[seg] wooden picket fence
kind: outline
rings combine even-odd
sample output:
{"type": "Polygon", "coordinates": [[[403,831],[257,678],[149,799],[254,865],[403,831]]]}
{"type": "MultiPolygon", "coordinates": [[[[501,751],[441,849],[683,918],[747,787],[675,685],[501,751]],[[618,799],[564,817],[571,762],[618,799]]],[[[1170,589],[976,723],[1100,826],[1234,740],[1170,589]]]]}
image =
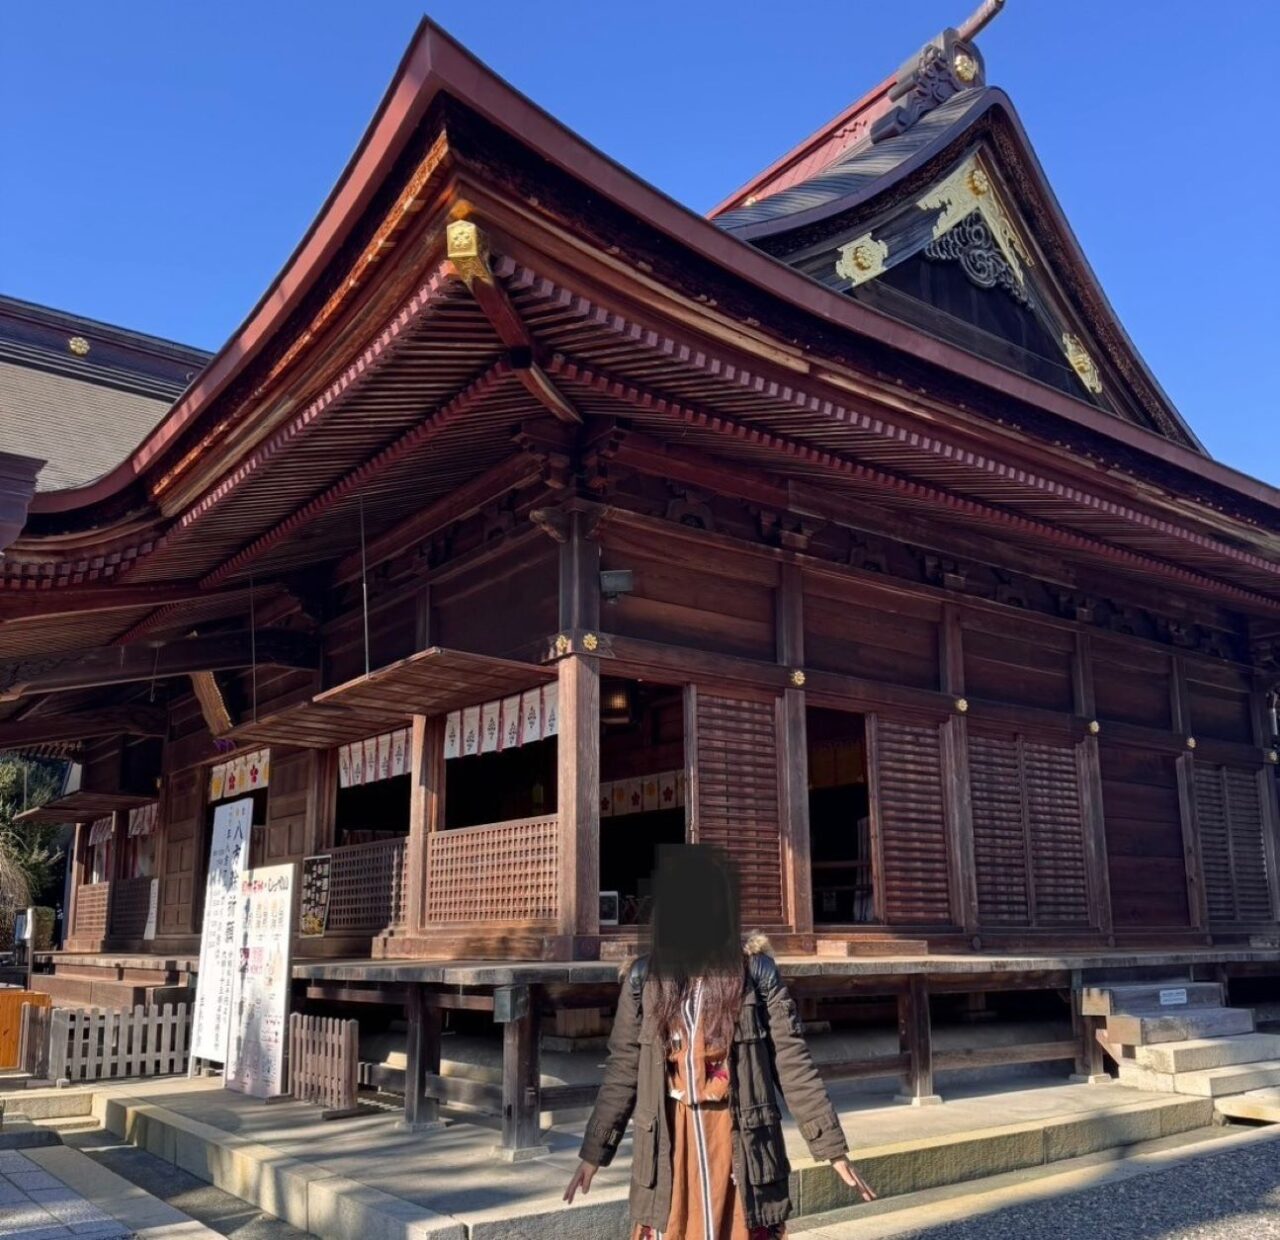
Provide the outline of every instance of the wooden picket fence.
{"type": "Polygon", "coordinates": [[[291,1013],[289,1022],[288,1066],[289,1092],[294,1099],[318,1103],[325,1107],[324,1119],[357,1113],[358,1037],[358,1021],[291,1013]]]}
{"type": "Polygon", "coordinates": [[[135,1005],[132,1011],[57,1008],[42,1011],[30,1005],[23,1006],[22,1067],[38,1078],[76,1082],[129,1077],[179,1074],[187,1071],[191,1020],[187,1004],[166,1004],[161,1007],[135,1005]]]}

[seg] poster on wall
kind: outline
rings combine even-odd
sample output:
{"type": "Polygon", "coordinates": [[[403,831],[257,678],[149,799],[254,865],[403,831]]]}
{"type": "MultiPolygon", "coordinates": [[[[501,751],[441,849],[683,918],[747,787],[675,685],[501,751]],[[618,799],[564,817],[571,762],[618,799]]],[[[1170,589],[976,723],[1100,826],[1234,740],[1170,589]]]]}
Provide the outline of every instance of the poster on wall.
{"type": "Polygon", "coordinates": [[[218,805],[215,810],[204,906],[198,978],[192,1022],[191,1060],[202,1059],[226,1063],[236,974],[239,921],[239,881],[248,864],[253,808],[251,797],[218,805]]]}
{"type": "Polygon", "coordinates": [[[158,907],[159,879],[152,877],[150,884],[147,918],[144,929],[143,939],[149,941],[155,938],[157,929],[158,907]]]}
{"type": "Polygon", "coordinates": [[[302,871],[299,916],[299,932],[302,937],[322,937],[326,931],[329,900],[329,889],[331,870],[331,856],[327,854],[304,857],[302,864],[302,871]]]}
{"type": "Polygon", "coordinates": [[[284,1091],[284,1064],[291,975],[292,912],[294,907],[295,865],[290,863],[253,869],[240,875],[239,888],[240,920],[236,942],[237,955],[230,1042],[225,1069],[226,1088],[261,1098],[273,1097],[284,1091]]]}

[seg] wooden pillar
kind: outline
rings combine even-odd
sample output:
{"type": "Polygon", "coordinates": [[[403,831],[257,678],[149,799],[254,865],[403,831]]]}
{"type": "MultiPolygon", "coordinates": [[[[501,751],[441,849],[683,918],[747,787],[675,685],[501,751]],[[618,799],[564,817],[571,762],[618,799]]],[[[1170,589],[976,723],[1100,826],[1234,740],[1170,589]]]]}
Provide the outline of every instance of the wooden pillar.
{"type": "Polygon", "coordinates": [[[599,931],[599,674],[598,659],[572,653],[559,661],[558,807],[560,851],[559,934],[568,937],[571,958],[578,958],[579,951],[592,956],[599,931]]]}
{"type": "Polygon", "coordinates": [[[441,1053],[441,1008],[429,1004],[426,988],[420,983],[406,983],[405,1013],[408,1027],[405,1080],[405,1108],[402,1126],[411,1131],[439,1126],[439,1104],[436,1098],[427,1096],[426,1089],[428,1080],[439,1076],[441,1053]]]}
{"type": "Polygon", "coordinates": [[[803,631],[803,583],[801,570],[795,564],[783,564],[776,593],[776,638],[777,662],[791,669],[792,682],[782,695],[777,716],[781,822],[784,859],[784,904],[794,933],[813,934],[811,857],[807,758],[806,697],[803,687],[804,646],[803,631]],[[802,677],[799,686],[793,682],[796,672],[802,677]]]}
{"type": "Polygon", "coordinates": [[[1076,746],[1077,782],[1080,787],[1088,902],[1091,924],[1108,937],[1108,944],[1114,944],[1113,923],[1101,775],[1096,704],[1091,641],[1089,633],[1077,632],[1072,663],[1074,712],[1089,721],[1090,731],[1076,746]]]}
{"type": "Polygon", "coordinates": [[[1074,1070],[1071,1080],[1078,1083],[1095,1084],[1107,1083],[1110,1079],[1106,1069],[1103,1050],[1097,1039],[1097,1032],[1105,1023],[1103,1018],[1087,1015],[1082,1011],[1083,982],[1079,971],[1073,971],[1071,994],[1073,1030],[1077,1046],[1074,1070]]]}
{"type": "MultiPolygon", "coordinates": [[[[951,917],[968,935],[975,936],[978,928],[978,908],[966,720],[958,713],[949,718],[941,727],[941,755],[945,826],[947,832],[951,917]]],[[[958,699],[964,697],[963,636],[958,612],[954,606],[947,604],[943,606],[939,637],[940,686],[942,691],[958,699]]]]}
{"type": "Polygon", "coordinates": [[[1182,836],[1190,925],[1194,929],[1204,929],[1208,923],[1207,901],[1202,878],[1199,848],[1199,831],[1195,787],[1194,754],[1188,751],[1176,758],[1182,836]]]}
{"type": "Polygon", "coordinates": [[[536,992],[529,986],[498,987],[494,995],[494,1017],[503,1027],[502,1143],[498,1151],[506,1160],[517,1161],[539,1157],[550,1151],[540,1140],[541,1091],[540,1086],[540,1052],[536,992]]]}
{"type": "Polygon", "coordinates": [[[934,1092],[931,1027],[927,978],[922,974],[912,974],[909,979],[906,989],[898,994],[898,1018],[900,1051],[909,1057],[909,1065],[904,1083],[905,1090],[898,1100],[913,1106],[937,1105],[943,1100],[934,1092]]]}
{"type": "Polygon", "coordinates": [[[75,911],[84,874],[84,858],[88,831],[86,823],[76,822],[70,857],[70,887],[64,915],[62,945],[64,951],[74,935],[75,911]]]}
{"type": "Polygon", "coordinates": [[[407,847],[406,933],[420,932],[425,924],[428,839],[439,826],[439,816],[442,808],[443,762],[442,721],[415,714],[412,723],[410,746],[410,828],[407,847]]]}

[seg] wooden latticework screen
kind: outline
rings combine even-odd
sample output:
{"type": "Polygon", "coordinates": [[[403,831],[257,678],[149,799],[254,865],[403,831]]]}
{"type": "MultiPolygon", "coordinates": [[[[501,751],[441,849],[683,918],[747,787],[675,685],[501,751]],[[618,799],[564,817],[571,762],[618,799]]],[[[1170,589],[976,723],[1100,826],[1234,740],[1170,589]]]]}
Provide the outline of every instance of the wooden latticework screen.
{"type": "Polygon", "coordinates": [[[949,878],[949,863],[942,779],[941,739],[939,725],[910,723],[868,715],[867,725],[872,824],[879,854],[880,904],[885,922],[924,925],[949,924],[952,920],[949,878]]]}
{"type": "Polygon", "coordinates": [[[737,865],[740,888],[742,926],[775,926],[784,923],[776,706],[775,702],[737,699],[696,691],[696,829],[698,842],[720,846],[737,865]]]}
{"type": "Polygon", "coordinates": [[[433,832],[428,841],[426,918],[433,923],[512,922],[551,921],[559,915],[559,820],[553,816],[433,832]]]}
{"type": "Polygon", "coordinates": [[[152,879],[148,877],[130,878],[111,882],[109,920],[111,936],[128,939],[141,939],[145,932],[149,908],[152,879]]]}
{"type": "Polygon", "coordinates": [[[75,893],[74,934],[77,939],[103,939],[106,935],[110,885],[107,881],[80,886],[75,893]]]}
{"type": "Polygon", "coordinates": [[[968,748],[975,865],[979,921],[987,925],[1050,926],[1088,925],[1090,920],[1083,818],[1077,757],[1075,747],[1031,742],[1022,737],[990,737],[970,735],[968,748]]]}
{"type": "Polygon", "coordinates": [[[1273,918],[1264,832],[1266,823],[1258,775],[1250,770],[1205,764],[1197,760],[1194,766],[1194,793],[1207,912],[1210,922],[1266,922],[1273,918]]]}
{"type": "Polygon", "coordinates": [[[407,843],[403,838],[333,848],[330,853],[331,861],[328,913],[326,932],[330,934],[378,932],[403,922],[404,910],[407,843]]]}

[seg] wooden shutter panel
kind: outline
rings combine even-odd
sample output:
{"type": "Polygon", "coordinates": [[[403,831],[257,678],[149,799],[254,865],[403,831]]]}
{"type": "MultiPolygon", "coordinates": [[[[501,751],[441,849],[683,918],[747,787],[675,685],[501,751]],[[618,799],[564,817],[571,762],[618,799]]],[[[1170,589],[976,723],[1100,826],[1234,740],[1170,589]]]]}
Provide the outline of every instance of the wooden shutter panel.
{"type": "Polygon", "coordinates": [[[1008,740],[971,735],[969,741],[970,790],[979,921],[985,925],[1009,924],[1026,926],[1031,920],[1027,860],[1026,828],[1017,743],[1008,740]]]}
{"type": "Polygon", "coordinates": [[[1272,920],[1273,914],[1265,837],[1266,819],[1257,773],[1237,768],[1210,765],[1195,761],[1193,776],[1196,822],[1207,911],[1210,922],[1262,922],[1272,920]]]}
{"type": "Polygon", "coordinates": [[[696,817],[698,841],[722,847],[739,869],[742,926],[779,926],[784,922],[778,768],[776,703],[732,698],[696,691],[696,817]]]}
{"type": "Polygon", "coordinates": [[[941,740],[938,725],[916,725],[869,715],[867,720],[872,819],[880,860],[880,904],[886,922],[931,925],[952,923],[942,773],[941,740]]]}
{"type": "Polygon", "coordinates": [[[1079,768],[1075,747],[1027,741],[1024,737],[969,737],[970,784],[979,921],[987,925],[1056,926],[1089,925],[1090,913],[1079,768]]]}
{"type": "Polygon", "coordinates": [[[208,777],[203,769],[198,768],[170,776],[164,802],[163,835],[164,867],[161,889],[158,934],[190,933],[192,926],[196,848],[199,839],[204,802],[204,780],[208,777]]]}
{"type": "Polygon", "coordinates": [[[1088,925],[1090,921],[1084,818],[1076,747],[1022,741],[1022,779],[1025,796],[1036,924],[1042,926],[1088,925]]]}

